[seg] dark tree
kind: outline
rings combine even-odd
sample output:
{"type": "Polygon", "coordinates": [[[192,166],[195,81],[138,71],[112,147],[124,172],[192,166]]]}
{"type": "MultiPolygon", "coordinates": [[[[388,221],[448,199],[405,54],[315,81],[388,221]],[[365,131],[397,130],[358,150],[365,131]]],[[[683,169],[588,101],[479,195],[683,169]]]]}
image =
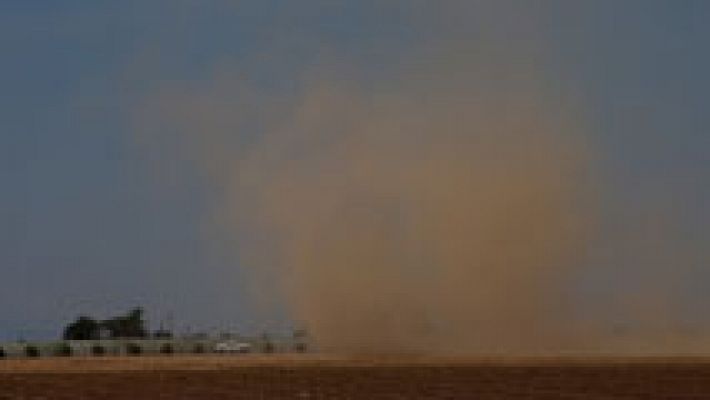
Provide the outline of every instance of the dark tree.
{"type": "Polygon", "coordinates": [[[172,354],[174,353],[174,349],[172,345],[169,343],[164,343],[160,348],[160,353],[163,354],[172,354]]]}
{"type": "Polygon", "coordinates": [[[99,338],[100,324],[92,318],[85,316],[80,316],[77,320],[68,325],[64,330],[63,337],[64,340],[95,340],[99,338]]]}
{"type": "Polygon", "coordinates": [[[32,358],[39,357],[40,353],[38,347],[37,347],[33,345],[27,345],[25,348],[25,355],[30,358],[32,358]]]}
{"type": "Polygon", "coordinates": [[[306,330],[301,328],[302,329],[294,329],[292,333],[292,338],[294,343],[293,347],[295,351],[299,353],[303,353],[307,351],[307,346],[306,342],[308,337],[308,334],[306,330]]]}
{"type": "Polygon", "coordinates": [[[146,338],[148,335],[143,317],[144,312],[142,308],[138,307],[131,310],[125,315],[114,317],[103,321],[99,321],[87,316],[81,316],[75,321],[65,327],[63,334],[63,340],[96,340],[101,339],[102,333],[106,331],[111,338],[146,338]]]}
{"type": "Polygon", "coordinates": [[[0,347],[0,358],[5,358],[6,356],[5,350],[4,349],[0,347]]]}
{"type": "Polygon", "coordinates": [[[99,345],[93,345],[91,349],[91,353],[96,356],[103,356],[105,353],[105,349],[103,346],[99,345]]]}
{"type": "Polygon", "coordinates": [[[143,338],[147,337],[147,332],[144,326],[145,324],[143,317],[143,309],[139,307],[131,310],[124,316],[115,317],[102,322],[101,326],[107,329],[110,333],[112,338],[143,338]]]}
{"type": "Polygon", "coordinates": [[[273,353],[275,350],[275,345],[268,333],[264,332],[261,336],[261,349],[263,353],[273,353]]]}
{"type": "Polygon", "coordinates": [[[55,356],[66,357],[71,356],[73,353],[72,348],[66,343],[61,343],[55,348],[54,353],[55,356]]]}
{"type": "Polygon", "coordinates": [[[139,355],[143,352],[142,351],[141,347],[137,344],[133,343],[129,343],[126,347],[126,353],[129,355],[139,355]]]}
{"type": "Polygon", "coordinates": [[[267,334],[266,333],[262,335],[262,349],[263,353],[273,353],[275,350],[275,346],[273,342],[267,334]]]}

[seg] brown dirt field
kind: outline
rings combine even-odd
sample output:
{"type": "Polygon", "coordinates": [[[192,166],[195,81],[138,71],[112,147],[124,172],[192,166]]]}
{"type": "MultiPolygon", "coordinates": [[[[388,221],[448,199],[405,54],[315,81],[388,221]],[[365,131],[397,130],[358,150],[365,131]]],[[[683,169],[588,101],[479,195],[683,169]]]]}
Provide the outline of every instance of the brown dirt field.
{"type": "Polygon", "coordinates": [[[536,358],[503,359],[343,358],[316,356],[279,356],[207,356],[72,358],[62,359],[0,360],[0,400],[81,399],[286,399],[710,399],[710,359],[654,358],[621,359],[603,358],[592,359],[536,358]]]}

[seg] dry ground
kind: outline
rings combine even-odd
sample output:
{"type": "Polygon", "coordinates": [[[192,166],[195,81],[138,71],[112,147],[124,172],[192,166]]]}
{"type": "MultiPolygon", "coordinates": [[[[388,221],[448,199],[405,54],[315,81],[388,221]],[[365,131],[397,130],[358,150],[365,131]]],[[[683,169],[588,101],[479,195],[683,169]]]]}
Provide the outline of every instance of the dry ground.
{"type": "Polygon", "coordinates": [[[225,356],[120,357],[19,360],[0,360],[0,400],[39,399],[128,399],[132,400],[151,399],[710,399],[710,359],[614,359],[608,358],[586,359],[541,359],[537,358],[503,359],[341,358],[317,356],[275,356],[225,356]]]}

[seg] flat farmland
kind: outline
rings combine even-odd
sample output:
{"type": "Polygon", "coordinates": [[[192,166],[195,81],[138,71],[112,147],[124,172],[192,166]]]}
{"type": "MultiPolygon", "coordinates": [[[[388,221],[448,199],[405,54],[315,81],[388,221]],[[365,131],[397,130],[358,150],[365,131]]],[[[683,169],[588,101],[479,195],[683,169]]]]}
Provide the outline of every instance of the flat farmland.
{"type": "Polygon", "coordinates": [[[385,358],[343,358],[306,355],[294,356],[206,356],[72,358],[53,358],[26,360],[0,360],[0,400],[81,399],[331,399],[710,399],[710,359],[690,358],[487,358],[471,359],[385,358]]]}

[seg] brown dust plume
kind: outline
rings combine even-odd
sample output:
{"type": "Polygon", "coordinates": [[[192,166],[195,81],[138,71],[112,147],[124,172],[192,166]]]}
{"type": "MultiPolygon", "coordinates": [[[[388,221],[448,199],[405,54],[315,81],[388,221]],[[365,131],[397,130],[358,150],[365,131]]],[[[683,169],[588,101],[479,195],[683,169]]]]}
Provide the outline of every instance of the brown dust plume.
{"type": "MultiPolygon", "coordinates": [[[[665,220],[681,222],[683,196],[650,175],[659,190],[642,190],[625,170],[645,149],[643,131],[629,135],[640,139],[638,148],[628,154],[603,132],[590,132],[590,126],[603,127],[608,121],[587,122],[588,117],[604,118],[588,81],[577,81],[559,57],[548,22],[569,17],[568,26],[595,6],[453,0],[438,2],[362,2],[383,20],[382,30],[365,34],[365,23],[345,42],[308,22],[295,31],[297,16],[326,17],[322,2],[299,2],[278,14],[286,18],[263,28],[268,35],[238,57],[219,58],[187,81],[137,69],[135,80],[156,84],[136,107],[136,137],[150,148],[163,185],[183,179],[183,167],[204,179],[209,207],[204,245],[220,257],[226,242],[224,281],[233,282],[234,291],[251,291],[266,320],[286,309],[289,319],[308,328],[318,347],[332,352],[441,354],[684,353],[708,352],[704,275],[709,258],[705,242],[694,243],[665,220]],[[667,192],[670,201],[657,207],[659,192],[667,192]]],[[[334,16],[353,16],[353,9],[329,3],[334,16]]]]}
{"type": "MultiPolygon", "coordinates": [[[[327,65],[300,78],[297,93],[282,97],[251,87],[239,73],[225,68],[216,72],[211,82],[196,90],[165,89],[140,109],[139,129],[142,142],[161,132],[186,132],[186,157],[199,163],[224,194],[222,208],[211,217],[235,239],[242,266],[255,277],[249,285],[260,298],[282,298],[293,320],[306,326],[320,350],[348,353],[542,353],[579,347],[582,342],[569,285],[584,259],[594,217],[589,151],[585,142],[586,128],[572,106],[561,107],[546,89],[537,67],[499,53],[499,47],[484,42],[461,48],[454,39],[442,49],[414,54],[410,60],[428,60],[411,72],[377,85],[363,84],[339,64],[327,65]]],[[[535,49],[521,49],[521,54],[534,55],[535,49]]]]}
{"type": "Polygon", "coordinates": [[[582,261],[591,217],[587,183],[588,155],[578,139],[578,128],[546,106],[544,99],[526,91],[485,89],[457,95],[431,92],[426,100],[405,92],[377,96],[333,84],[319,84],[296,103],[290,117],[256,143],[232,167],[231,202],[237,230],[258,235],[263,241],[245,249],[247,263],[266,270],[286,296],[294,318],[307,326],[319,347],[332,351],[359,353],[540,352],[558,350],[574,339],[574,319],[567,292],[572,271],[582,261]]]}

